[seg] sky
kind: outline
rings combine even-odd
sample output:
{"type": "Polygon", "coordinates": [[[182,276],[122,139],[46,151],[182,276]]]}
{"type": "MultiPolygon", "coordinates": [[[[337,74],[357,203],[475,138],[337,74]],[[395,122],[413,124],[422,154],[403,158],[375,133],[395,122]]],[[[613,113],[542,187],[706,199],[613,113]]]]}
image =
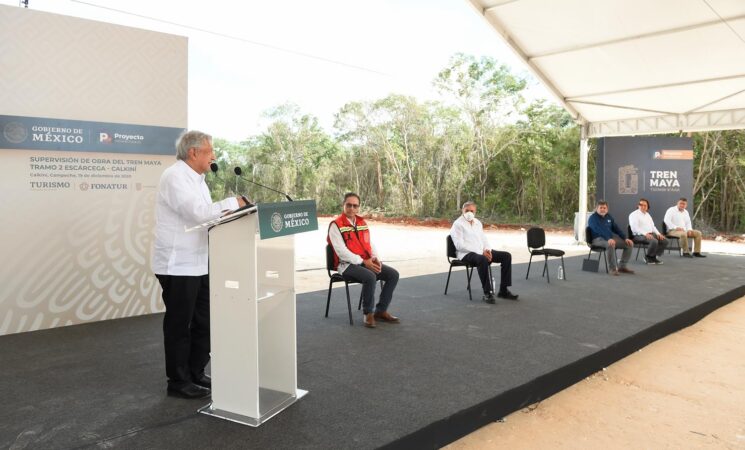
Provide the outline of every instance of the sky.
{"type": "MultiPolygon", "coordinates": [[[[460,52],[477,56],[490,56],[510,66],[514,72],[529,76],[526,66],[515,57],[495,32],[466,0],[379,0],[364,2],[353,0],[225,0],[220,2],[188,0],[29,0],[29,9],[44,11],[185,36],[189,38],[189,127],[206,131],[214,136],[236,141],[261,132],[267,123],[264,113],[274,107],[288,103],[296,104],[302,112],[314,115],[327,130],[331,130],[334,114],[347,102],[380,99],[392,93],[410,95],[422,100],[439,98],[431,82],[453,54],[460,52]]],[[[532,81],[532,96],[552,100],[545,88],[532,81]]],[[[18,0],[0,0],[0,4],[19,6],[18,0]]]]}

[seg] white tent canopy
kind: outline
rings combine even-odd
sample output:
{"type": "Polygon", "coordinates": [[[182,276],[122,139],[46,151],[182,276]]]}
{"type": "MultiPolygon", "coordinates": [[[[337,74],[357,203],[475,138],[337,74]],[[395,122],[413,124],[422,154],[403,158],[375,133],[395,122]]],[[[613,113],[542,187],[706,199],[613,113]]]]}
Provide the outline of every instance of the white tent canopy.
{"type": "Polygon", "coordinates": [[[611,136],[745,128],[745,0],[469,0],[479,12],[583,127],[587,137],[611,136]]]}

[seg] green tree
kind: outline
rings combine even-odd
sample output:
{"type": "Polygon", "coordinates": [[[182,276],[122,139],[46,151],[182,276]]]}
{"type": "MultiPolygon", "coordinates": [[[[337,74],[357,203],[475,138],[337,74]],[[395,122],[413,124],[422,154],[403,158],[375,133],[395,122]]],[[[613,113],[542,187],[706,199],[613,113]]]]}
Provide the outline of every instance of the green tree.
{"type": "MultiPolygon", "coordinates": [[[[296,105],[286,104],[266,112],[265,117],[271,120],[265,131],[261,135],[250,138],[244,143],[247,151],[244,156],[247,169],[246,177],[252,180],[290,194],[292,197],[317,200],[322,203],[330,187],[329,166],[339,152],[337,144],[320,126],[316,117],[302,113],[296,105]]],[[[275,200],[283,200],[282,196],[265,189],[244,183],[242,187],[264,201],[275,200]]]]}
{"type": "Polygon", "coordinates": [[[489,57],[476,58],[470,55],[459,53],[451,58],[449,65],[438,74],[434,81],[435,87],[457,104],[470,125],[472,133],[468,152],[464,155],[466,170],[460,174],[460,180],[456,203],[461,203],[467,183],[474,177],[478,196],[482,202],[486,199],[490,162],[514,142],[514,137],[500,127],[511,116],[515,115],[519,106],[523,100],[521,95],[527,85],[525,79],[512,73],[508,67],[489,57]]]}
{"type": "Polygon", "coordinates": [[[715,131],[694,134],[694,189],[695,207],[693,219],[704,224],[706,228],[712,227],[725,231],[742,230],[745,219],[745,133],[741,130],[715,131]]]}

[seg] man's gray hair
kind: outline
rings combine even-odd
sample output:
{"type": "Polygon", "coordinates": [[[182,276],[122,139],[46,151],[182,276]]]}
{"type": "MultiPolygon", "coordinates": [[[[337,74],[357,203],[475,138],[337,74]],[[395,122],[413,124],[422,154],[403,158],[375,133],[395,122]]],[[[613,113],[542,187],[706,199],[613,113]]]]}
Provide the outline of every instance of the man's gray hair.
{"type": "Polygon", "coordinates": [[[203,145],[205,141],[211,143],[212,139],[211,135],[195,130],[189,130],[191,131],[186,131],[180,135],[176,142],[177,159],[185,161],[189,159],[188,152],[190,148],[197,148],[203,145]]]}
{"type": "Polygon", "coordinates": [[[470,200],[468,201],[467,201],[463,204],[461,209],[465,209],[468,206],[472,206],[470,205],[476,206],[475,202],[470,200]]]}

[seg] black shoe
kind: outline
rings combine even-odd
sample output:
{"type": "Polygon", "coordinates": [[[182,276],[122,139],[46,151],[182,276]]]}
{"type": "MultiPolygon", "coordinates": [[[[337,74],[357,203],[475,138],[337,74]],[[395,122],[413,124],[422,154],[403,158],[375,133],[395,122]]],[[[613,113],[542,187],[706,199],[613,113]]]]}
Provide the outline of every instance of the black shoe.
{"type": "Polygon", "coordinates": [[[482,301],[489,304],[493,304],[497,303],[495,301],[494,295],[491,293],[487,294],[484,294],[482,298],[482,301]]]}
{"type": "Polygon", "coordinates": [[[654,257],[654,264],[659,265],[661,265],[665,263],[657,257],[654,257]]]}
{"type": "Polygon", "coordinates": [[[518,299],[518,295],[516,295],[512,294],[509,290],[505,289],[504,291],[500,291],[497,295],[500,299],[501,298],[509,300],[516,300],[518,299]]]}
{"type": "Polygon", "coordinates": [[[707,256],[699,252],[694,252],[693,255],[695,257],[704,258],[707,256]]]}
{"type": "Polygon", "coordinates": [[[210,395],[211,391],[209,388],[203,387],[193,383],[189,382],[179,386],[175,386],[169,385],[167,389],[167,394],[171,396],[190,399],[204,398],[210,395]]]}
{"type": "Polygon", "coordinates": [[[655,264],[655,258],[653,257],[645,256],[645,263],[649,265],[650,264],[655,264]]]}
{"type": "Polygon", "coordinates": [[[683,253],[683,255],[681,256],[688,258],[693,258],[693,256],[689,253],[683,253]]]}
{"type": "Polygon", "coordinates": [[[197,377],[195,376],[192,377],[193,383],[199,386],[206,388],[211,389],[211,378],[209,375],[203,374],[202,375],[197,377]]]}

